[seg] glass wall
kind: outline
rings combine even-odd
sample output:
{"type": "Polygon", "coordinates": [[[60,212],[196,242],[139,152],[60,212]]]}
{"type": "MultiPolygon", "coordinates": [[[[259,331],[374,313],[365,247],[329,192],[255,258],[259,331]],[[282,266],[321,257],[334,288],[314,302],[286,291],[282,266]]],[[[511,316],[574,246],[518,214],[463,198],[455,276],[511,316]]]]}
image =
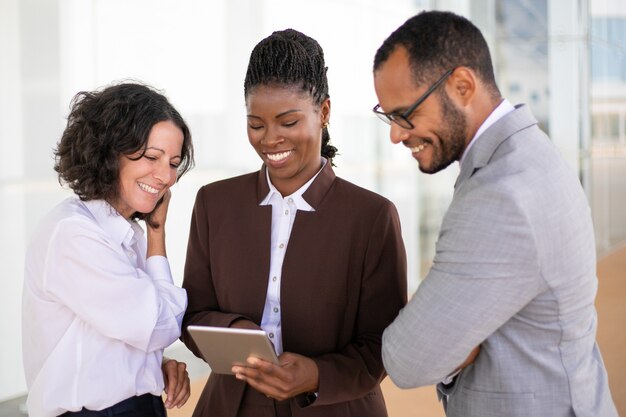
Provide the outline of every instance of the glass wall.
{"type": "Polygon", "coordinates": [[[398,206],[409,260],[409,291],[413,292],[430,266],[443,213],[449,204],[459,165],[455,164],[435,176],[422,175],[403,147],[389,145],[388,128],[370,113],[375,101],[371,71],[374,52],[387,36],[410,16],[423,9],[447,9],[468,16],[482,29],[489,42],[501,92],[513,103],[527,102],[542,125],[579,175],[591,199],[599,249],[605,252],[626,239],[625,163],[626,153],[626,79],[624,57],[626,11],[619,1],[595,1],[591,11],[584,0],[394,0],[390,3],[373,0],[321,0],[316,2],[283,0],[0,0],[0,250],[3,266],[0,303],[0,401],[25,393],[21,362],[20,303],[25,247],[36,223],[51,207],[71,193],[60,187],[52,169],[52,150],[62,131],[71,98],[77,91],[95,89],[116,80],[139,79],[163,90],[191,125],[198,165],[172,189],[174,195],[168,219],[168,252],[177,283],[181,281],[190,214],[197,188],[208,182],[260,168],[260,161],[246,140],[243,83],[249,53],[255,44],[274,30],[293,27],[315,37],[326,51],[332,106],[330,134],[339,151],[337,175],[387,196],[398,206]]]}
{"type": "Polygon", "coordinates": [[[590,195],[598,250],[604,254],[626,240],[626,45],[626,3],[616,0],[594,0],[590,5],[591,98],[590,102],[591,126],[591,147],[588,155],[591,178],[590,195]]]}
{"type": "MultiPolygon", "coordinates": [[[[574,170],[578,171],[585,187],[589,188],[586,164],[581,163],[581,157],[587,148],[588,134],[585,128],[588,124],[588,90],[587,73],[588,59],[586,38],[588,14],[585,1],[573,2],[566,0],[494,0],[450,1],[441,0],[428,2],[428,8],[454,10],[467,16],[481,29],[490,47],[498,85],[502,94],[513,104],[524,103],[528,104],[542,129],[546,131],[574,170]]],[[[432,176],[422,176],[418,177],[420,268],[420,277],[427,273],[432,258],[442,215],[450,202],[452,186],[458,172],[458,165],[454,164],[442,173],[432,176]]]]}

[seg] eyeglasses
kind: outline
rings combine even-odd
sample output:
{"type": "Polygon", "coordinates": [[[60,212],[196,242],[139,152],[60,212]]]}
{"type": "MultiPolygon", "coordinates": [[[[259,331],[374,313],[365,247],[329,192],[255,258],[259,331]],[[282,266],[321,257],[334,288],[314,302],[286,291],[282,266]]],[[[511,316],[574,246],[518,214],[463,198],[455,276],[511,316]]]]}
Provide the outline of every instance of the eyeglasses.
{"type": "Polygon", "coordinates": [[[442,77],[435,82],[431,86],[422,96],[417,99],[417,101],[401,114],[393,112],[391,113],[385,113],[380,110],[380,104],[378,104],[373,108],[373,112],[383,121],[388,124],[395,123],[405,129],[409,130],[415,127],[409,118],[419,105],[427,99],[431,93],[433,93],[446,79],[449,76],[456,70],[453,68],[444,73],[442,77]]]}

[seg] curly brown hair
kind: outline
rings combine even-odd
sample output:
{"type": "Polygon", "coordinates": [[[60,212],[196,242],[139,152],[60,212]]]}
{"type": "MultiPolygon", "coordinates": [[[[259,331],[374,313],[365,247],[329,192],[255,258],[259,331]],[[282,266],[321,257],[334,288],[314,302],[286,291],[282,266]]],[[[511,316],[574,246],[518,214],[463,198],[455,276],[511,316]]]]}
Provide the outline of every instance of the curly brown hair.
{"type": "MultiPolygon", "coordinates": [[[[162,121],[170,121],[180,128],[183,134],[183,142],[181,154],[181,162],[177,170],[177,180],[194,165],[193,150],[190,130],[178,111],[172,106],[164,95],[148,85],[132,82],[128,82],[109,86],[99,91],[85,91],[77,93],[72,100],[70,113],[67,119],[67,125],[54,152],[55,160],[54,168],[61,184],[66,183],[82,201],[101,199],[112,202],[118,198],[119,156],[130,155],[140,152],[141,158],[146,150],[149,135],[153,126],[162,121]]],[[[149,213],[135,213],[132,218],[149,220],[149,213]]]]}

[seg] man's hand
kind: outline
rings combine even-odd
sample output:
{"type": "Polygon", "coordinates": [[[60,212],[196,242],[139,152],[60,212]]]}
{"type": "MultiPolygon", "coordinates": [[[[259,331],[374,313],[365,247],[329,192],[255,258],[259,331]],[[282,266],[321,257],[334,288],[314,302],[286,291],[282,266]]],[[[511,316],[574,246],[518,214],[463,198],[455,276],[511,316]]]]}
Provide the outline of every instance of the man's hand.
{"type": "Polygon", "coordinates": [[[190,395],[190,381],[188,373],[186,369],[186,364],[172,359],[164,358],[162,364],[162,369],[165,385],[165,390],[166,396],[165,407],[169,409],[175,407],[179,408],[186,403],[190,395]]]}
{"type": "Polygon", "coordinates": [[[481,349],[480,345],[477,346],[477,347],[473,349],[469,356],[468,355],[467,359],[456,369],[459,370],[463,369],[473,363],[476,358],[478,355],[481,349]]]}

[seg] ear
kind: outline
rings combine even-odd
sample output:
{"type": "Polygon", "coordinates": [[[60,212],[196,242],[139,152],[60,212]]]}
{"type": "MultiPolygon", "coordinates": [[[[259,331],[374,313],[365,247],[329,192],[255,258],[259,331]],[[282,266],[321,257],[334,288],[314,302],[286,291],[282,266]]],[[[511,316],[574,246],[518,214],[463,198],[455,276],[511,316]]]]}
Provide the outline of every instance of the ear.
{"type": "Polygon", "coordinates": [[[449,96],[456,102],[464,107],[469,106],[476,93],[478,78],[472,69],[461,66],[456,68],[454,72],[451,75],[447,83],[447,89],[449,96]]]}
{"type": "Polygon", "coordinates": [[[322,126],[330,121],[331,108],[331,104],[330,99],[327,99],[322,102],[320,106],[321,122],[322,126]]]}

